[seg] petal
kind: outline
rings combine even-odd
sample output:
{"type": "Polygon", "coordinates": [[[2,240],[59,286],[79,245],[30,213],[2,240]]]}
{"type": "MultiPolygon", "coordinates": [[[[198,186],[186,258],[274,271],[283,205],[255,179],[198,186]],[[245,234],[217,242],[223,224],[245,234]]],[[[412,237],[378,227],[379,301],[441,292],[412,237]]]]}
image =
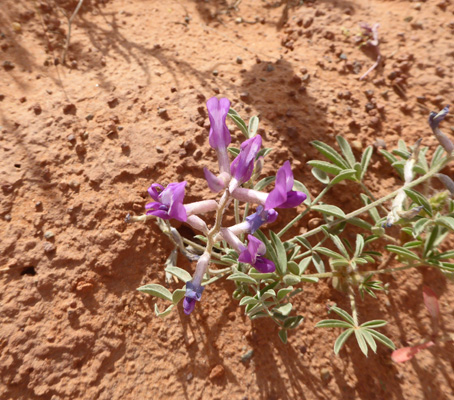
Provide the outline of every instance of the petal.
{"type": "Polygon", "coordinates": [[[247,181],[251,178],[254,167],[254,162],[257,155],[260,149],[262,143],[262,139],[260,135],[257,135],[252,138],[245,141],[241,144],[241,148],[240,153],[231,164],[231,173],[241,184],[247,181]]]}
{"type": "Polygon", "coordinates": [[[145,209],[149,210],[150,209],[156,210],[160,208],[159,207],[163,204],[159,202],[150,202],[152,203],[148,203],[145,205],[145,209]]]}
{"type": "Polygon", "coordinates": [[[206,181],[207,181],[208,185],[208,186],[212,192],[217,192],[221,191],[224,187],[224,182],[205,167],[203,169],[206,181]]]}
{"type": "Polygon", "coordinates": [[[278,216],[278,213],[273,209],[271,209],[266,211],[268,215],[267,219],[267,223],[271,223],[275,222],[278,216]]]}
{"type": "Polygon", "coordinates": [[[263,273],[267,273],[274,272],[276,268],[274,263],[270,260],[264,257],[259,256],[256,261],[254,265],[254,268],[258,270],[259,272],[263,273]]]}
{"type": "Polygon", "coordinates": [[[429,116],[429,121],[428,121],[431,128],[433,129],[437,128],[441,121],[443,121],[449,112],[449,104],[442,109],[439,113],[431,112],[429,116]]]}
{"type": "Polygon", "coordinates": [[[244,249],[240,254],[238,258],[238,261],[245,263],[251,264],[252,265],[254,261],[248,249],[244,249]]]}
{"type": "Polygon", "coordinates": [[[266,252],[266,248],[263,242],[258,239],[255,237],[249,234],[248,237],[248,250],[252,256],[255,261],[257,255],[264,255],[266,252]]]}
{"type": "Polygon", "coordinates": [[[183,301],[183,305],[184,313],[187,315],[191,314],[194,309],[196,304],[196,300],[194,299],[185,297],[183,301]]]}
{"type": "Polygon", "coordinates": [[[146,212],[146,215],[153,215],[162,219],[167,220],[171,219],[171,218],[168,213],[168,212],[160,210],[152,210],[146,212]]]}
{"type": "Polygon", "coordinates": [[[159,197],[159,195],[164,189],[165,188],[161,185],[157,183],[153,183],[149,189],[148,187],[148,192],[152,198],[156,201],[158,201],[159,197]]]}
{"type": "Polygon", "coordinates": [[[210,123],[209,143],[211,147],[216,149],[221,148],[226,148],[230,144],[231,140],[231,136],[226,124],[226,120],[227,114],[230,108],[230,102],[227,98],[223,98],[219,100],[215,97],[211,97],[207,102],[207,106],[210,123]]]}
{"type": "Polygon", "coordinates": [[[291,208],[295,207],[299,205],[305,200],[306,200],[307,196],[305,193],[297,191],[291,191],[287,193],[287,200],[278,207],[281,208],[291,208]]]}
{"type": "Polygon", "coordinates": [[[187,221],[187,215],[186,210],[183,204],[181,203],[173,203],[170,208],[168,212],[168,213],[170,217],[180,221],[185,222],[187,221]]]}
{"type": "Polygon", "coordinates": [[[294,182],[294,179],[293,174],[291,168],[290,162],[287,160],[279,170],[278,175],[280,171],[285,177],[285,184],[286,190],[287,192],[292,190],[294,182]]]}

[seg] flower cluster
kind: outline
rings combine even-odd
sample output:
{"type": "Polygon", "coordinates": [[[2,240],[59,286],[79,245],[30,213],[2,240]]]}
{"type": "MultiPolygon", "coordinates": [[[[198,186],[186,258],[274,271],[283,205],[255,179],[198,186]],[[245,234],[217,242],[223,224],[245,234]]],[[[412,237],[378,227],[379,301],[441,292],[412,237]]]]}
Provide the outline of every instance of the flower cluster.
{"type": "Polygon", "coordinates": [[[294,180],[289,161],[286,161],[276,174],[275,187],[269,194],[241,186],[253,177],[254,170],[261,169],[262,157],[258,156],[262,143],[261,135],[256,135],[242,142],[238,156],[230,163],[227,147],[231,142],[231,136],[226,124],[226,120],[230,107],[230,102],[227,98],[218,99],[214,97],[207,101],[208,114],[211,126],[209,136],[209,144],[217,153],[220,174],[216,175],[204,167],[205,177],[209,188],[214,192],[224,191],[221,201],[207,200],[183,205],[186,182],[171,183],[164,187],[156,182],[147,190],[154,201],[146,205],[147,215],[152,215],[164,219],[175,219],[187,223],[207,236],[207,248],[198,261],[192,280],[186,284],[186,292],[183,305],[185,314],[190,314],[194,309],[196,301],[200,301],[203,290],[202,280],[209,266],[213,244],[217,241],[224,240],[238,253],[238,261],[249,264],[259,271],[265,273],[274,272],[276,267],[273,262],[265,257],[266,249],[264,243],[252,235],[264,224],[274,222],[278,215],[275,208],[292,208],[301,204],[307,198],[304,193],[293,190],[294,180]],[[256,212],[246,217],[245,221],[227,228],[221,226],[223,214],[231,199],[257,204],[256,212]],[[214,227],[208,231],[207,224],[197,215],[212,211],[216,211],[216,222],[214,227]],[[247,233],[248,242],[246,246],[238,237],[247,233]]]}

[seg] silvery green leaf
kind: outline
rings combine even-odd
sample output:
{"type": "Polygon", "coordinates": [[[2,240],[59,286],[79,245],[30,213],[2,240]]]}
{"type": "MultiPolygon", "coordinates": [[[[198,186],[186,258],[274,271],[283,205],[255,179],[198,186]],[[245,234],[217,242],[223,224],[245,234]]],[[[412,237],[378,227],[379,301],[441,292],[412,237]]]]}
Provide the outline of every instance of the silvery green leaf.
{"type": "MultiPolygon", "coordinates": [[[[375,206],[374,208],[369,209],[369,213],[371,216],[375,224],[378,220],[380,220],[380,216],[375,206]]],[[[362,193],[360,195],[365,205],[367,205],[371,204],[371,201],[368,196],[362,193]]]]}
{"type": "Polygon", "coordinates": [[[312,248],[312,246],[308,240],[302,236],[298,236],[297,235],[296,240],[304,246],[309,250],[313,249],[312,248]]]}
{"type": "Polygon", "coordinates": [[[301,277],[301,281],[304,282],[313,283],[317,283],[319,280],[319,278],[315,277],[308,276],[302,275],[301,277]]]}
{"type": "Polygon", "coordinates": [[[342,347],[350,336],[354,331],[354,329],[352,328],[350,328],[341,333],[339,336],[336,340],[334,346],[334,351],[336,355],[337,355],[342,347]]]}
{"type": "Polygon", "coordinates": [[[311,144],[322,154],[331,161],[335,163],[335,164],[343,169],[348,168],[348,164],[336,150],[330,146],[322,142],[318,141],[312,141],[311,144]]]}
{"type": "Polygon", "coordinates": [[[192,278],[190,274],[185,270],[178,267],[172,266],[168,266],[170,267],[166,267],[165,270],[166,271],[175,276],[179,279],[185,283],[191,280],[192,278]]]}
{"type": "Polygon", "coordinates": [[[383,149],[381,149],[380,152],[389,162],[391,164],[392,164],[397,161],[397,159],[394,155],[387,151],[383,149]]]}
{"type": "Polygon", "coordinates": [[[287,303],[287,304],[277,307],[273,308],[273,313],[278,313],[281,315],[286,316],[290,313],[292,309],[292,305],[291,303],[287,303]]]}
{"type": "Polygon", "coordinates": [[[375,353],[376,353],[377,347],[377,345],[374,339],[370,333],[367,330],[363,329],[365,330],[361,330],[361,332],[364,338],[369,346],[373,351],[375,353]]]}
{"type": "Polygon", "coordinates": [[[408,147],[407,146],[404,140],[400,139],[398,141],[398,148],[400,151],[404,151],[408,153],[409,153],[408,147]]]}
{"type": "Polygon", "coordinates": [[[346,139],[341,136],[336,136],[336,139],[346,160],[353,169],[354,166],[356,161],[354,156],[350,145],[346,139]]]}
{"type": "Polygon", "coordinates": [[[377,328],[385,326],[387,323],[387,321],[383,320],[372,320],[361,324],[362,329],[363,328],[377,328]]]}
{"type": "Polygon", "coordinates": [[[443,147],[439,145],[435,151],[432,157],[431,164],[431,168],[435,168],[440,161],[442,161],[444,153],[444,151],[445,151],[443,147]]]}
{"type": "Polygon", "coordinates": [[[329,312],[333,311],[341,317],[352,325],[355,326],[355,324],[353,319],[347,312],[340,308],[336,306],[333,306],[329,308],[329,312]]]}
{"type": "Polygon", "coordinates": [[[240,151],[240,149],[233,147],[228,147],[227,150],[235,157],[239,155],[240,151]]]}
{"type": "Polygon", "coordinates": [[[256,116],[252,116],[249,121],[248,127],[249,137],[250,138],[254,137],[256,134],[258,129],[259,123],[259,118],[256,116]]]}
{"type": "Polygon", "coordinates": [[[294,290],[293,287],[289,287],[281,289],[280,289],[277,294],[277,298],[279,301],[283,299],[286,295],[290,293],[294,290]]]}
{"type": "Polygon", "coordinates": [[[174,305],[173,304],[169,306],[162,312],[160,312],[158,307],[155,303],[154,307],[155,315],[161,318],[164,318],[170,314],[174,307],[174,305]]]}
{"type": "Polygon", "coordinates": [[[423,254],[425,258],[431,250],[432,251],[434,248],[435,243],[439,235],[440,231],[439,225],[435,225],[430,233],[426,239],[426,243],[425,244],[423,254]]]}
{"type": "Polygon", "coordinates": [[[270,233],[271,239],[276,250],[277,261],[276,268],[276,269],[280,275],[285,275],[287,271],[287,256],[285,248],[282,242],[278,236],[272,231],[270,231],[270,233]]]}
{"type": "Polygon", "coordinates": [[[416,241],[407,242],[402,246],[408,249],[417,248],[422,246],[423,245],[423,241],[421,240],[414,240],[416,241]]]}
{"type": "Polygon", "coordinates": [[[273,289],[269,289],[262,294],[261,294],[260,298],[262,302],[270,298],[275,298],[276,296],[276,294],[274,290],[273,289]]]}
{"type": "Polygon", "coordinates": [[[357,233],[356,242],[356,247],[354,255],[355,257],[359,257],[362,253],[364,248],[364,239],[362,235],[358,234],[357,233]]]}
{"type": "Polygon", "coordinates": [[[339,237],[334,235],[330,235],[330,237],[333,242],[338,249],[344,256],[344,257],[348,259],[350,258],[346,248],[345,248],[344,244],[339,237]]]}
{"type": "Polygon", "coordinates": [[[256,270],[255,268],[251,268],[248,273],[248,275],[257,280],[265,280],[270,278],[274,276],[276,274],[272,273],[262,273],[256,270]]]}
{"type": "Polygon", "coordinates": [[[300,275],[299,268],[298,264],[297,263],[293,261],[289,261],[287,264],[288,271],[295,275],[300,275]]]}
{"type": "Polygon", "coordinates": [[[315,167],[314,166],[311,170],[311,172],[315,178],[325,185],[329,184],[330,180],[327,174],[323,171],[315,167]]]}
{"type": "Polygon", "coordinates": [[[337,184],[338,183],[344,180],[350,180],[355,181],[356,179],[355,177],[357,172],[353,169],[347,169],[340,172],[340,173],[331,180],[331,185],[337,184]]]}
{"type": "Polygon", "coordinates": [[[334,216],[338,218],[345,218],[345,214],[339,207],[331,205],[318,205],[312,207],[312,210],[321,212],[323,214],[330,215],[334,216]]]}
{"type": "Polygon", "coordinates": [[[346,259],[342,255],[330,249],[323,247],[317,247],[313,250],[328,257],[336,259],[346,259]]]}
{"type": "Polygon", "coordinates": [[[234,109],[230,108],[230,109],[227,115],[228,115],[241,131],[245,136],[248,140],[249,138],[249,134],[248,129],[245,122],[244,121],[240,116],[234,109]]]}
{"type": "Polygon", "coordinates": [[[314,253],[312,256],[312,261],[318,273],[323,273],[325,272],[325,268],[324,263],[318,254],[314,253]]]}
{"type": "Polygon", "coordinates": [[[350,224],[361,228],[366,230],[370,230],[372,229],[372,225],[368,222],[359,218],[355,217],[354,218],[350,218],[346,221],[350,224]]]}
{"type": "Polygon", "coordinates": [[[285,321],[284,324],[284,328],[287,329],[294,329],[298,327],[298,326],[304,318],[305,317],[301,316],[297,315],[299,316],[288,317],[285,321]]]}
{"type": "Polygon", "coordinates": [[[285,329],[280,329],[278,333],[279,337],[284,344],[288,343],[287,342],[287,330],[285,329]]]}
{"type": "Polygon", "coordinates": [[[391,245],[387,245],[386,248],[387,250],[405,258],[412,260],[416,260],[419,261],[420,259],[418,255],[403,247],[399,246],[391,245]]]}
{"type": "Polygon", "coordinates": [[[290,285],[295,285],[301,282],[301,278],[299,276],[290,274],[288,274],[283,277],[283,282],[286,284],[284,285],[292,286],[290,285]]]}
{"type": "Polygon", "coordinates": [[[150,295],[166,300],[173,301],[171,292],[167,289],[161,285],[157,284],[148,284],[138,288],[137,290],[150,295]]]}
{"type": "Polygon", "coordinates": [[[454,231],[454,219],[453,217],[443,216],[436,220],[436,224],[441,225],[451,230],[452,231],[454,231]]]}
{"type": "Polygon", "coordinates": [[[427,218],[420,218],[415,224],[413,228],[413,232],[412,233],[415,238],[419,236],[424,230],[427,225],[432,221],[427,218]]]}
{"type": "Polygon", "coordinates": [[[404,189],[404,191],[411,200],[417,204],[423,207],[426,212],[427,213],[432,217],[433,215],[432,208],[429,202],[423,195],[416,191],[412,189],[404,189]]]}
{"type": "Polygon", "coordinates": [[[276,177],[274,176],[270,176],[262,179],[254,186],[254,190],[260,191],[270,184],[275,181],[276,177]]]}
{"type": "Polygon", "coordinates": [[[274,149],[270,148],[264,148],[260,150],[257,154],[256,158],[258,159],[260,157],[264,157],[270,153],[274,149]]]}
{"type": "Polygon", "coordinates": [[[312,257],[310,256],[307,257],[302,259],[298,265],[299,269],[299,275],[302,275],[306,270],[310,263],[312,259],[312,257]]]}
{"type": "Polygon", "coordinates": [[[313,167],[317,168],[317,169],[330,174],[335,175],[339,174],[342,170],[342,169],[334,164],[325,161],[313,160],[306,163],[310,165],[313,167]]]}
{"type": "Polygon", "coordinates": [[[227,277],[227,280],[232,280],[237,282],[241,282],[245,283],[254,284],[256,285],[258,283],[255,279],[248,275],[244,273],[240,272],[237,272],[227,277]]]}
{"type": "Polygon", "coordinates": [[[178,304],[179,301],[184,298],[186,291],[185,289],[177,289],[173,292],[172,296],[172,300],[174,305],[178,304]]]}
{"type": "Polygon", "coordinates": [[[360,329],[355,329],[354,331],[357,342],[361,350],[366,357],[367,357],[368,353],[368,348],[366,342],[360,329]]]}
{"type": "Polygon", "coordinates": [[[361,174],[360,179],[362,180],[368,168],[373,151],[373,147],[369,145],[363,153],[361,161],[361,174]]]}
{"type": "Polygon", "coordinates": [[[249,296],[246,296],[242,298],[239,303],[240,306],[252,304],[254,305],[260,302],[259,301],[259,300],[253,297],[249,296]]]}
{"type": "Polygon", "coordinates": [[[353,325],[348,323],[348,322],[335,319],[329,319],[327,320],[323,320],[318,322],[315,326],[317,328],[352,328],[355,326],[353,325]]]}
{"type": "Polygon", "coordinates": [[[395,350],[395,346],[393,342],[388,338],[386,336],[379,332],[374,330],[375,329],[368,329],[370,328],[366,329],[374,338],[374,339],[379,341],[380,342],[393,350],[395,350]]]}

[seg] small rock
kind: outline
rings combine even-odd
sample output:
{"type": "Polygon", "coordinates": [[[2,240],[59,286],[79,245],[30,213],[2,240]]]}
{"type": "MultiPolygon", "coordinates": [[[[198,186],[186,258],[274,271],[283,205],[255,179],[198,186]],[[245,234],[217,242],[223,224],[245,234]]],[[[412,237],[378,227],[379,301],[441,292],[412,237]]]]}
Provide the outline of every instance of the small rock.
{"type": "Polygon", "coordinates": [[[75,180],[71,180],[69,183],[69,187],[74,190],[78,190],[80,188],[80,184],[79,182],[75,180]]]}
{"type": "Polygon", "coordinates": [[[249,93],[245,91],[245,92],[240,93],[240,99],[243,101],[245,101],[249,100],[249,93]]]}
{"type": "Polygon", "coordinates": [[[171,89],[170,89],[172,93],[176,92],[177,90],[177,88],[175,87],[171,87],[171,89]]]}
{"type": "Polygon", "coordinates": [[[32,107],[33,111],[35,114],[36,115],[40,115],[42,111],[41,105],[37,104],[32,107]]]}
{"type": "Polygon", "coordinates": [[[44,245],[44,251],[47,255],[48,254],[55,252],[56,248],[54,244],[50,242],[46,242],[44,245]]]}
{"type": "Polygon", "coordinates": [[[188,381],[192,380],[193,376],[193,374],[192,373],[188,373],[186,377],[187,382],[188,381]]]}
{"type": "Polygon", "coordinates": [[[93,114],[89,114],[84,118],[88,121],[89,121],[93,120],[94,116],[93,114]]]}
{"type": "Polygon", "coordinates": [[[351,142],[352,144],[353,149],[357,150],[357,151],[361,152],[363,147],[361,142],[359,140],[355,140],[351,142]]]}
{"type": "Polygon", "coordinates": [[[267,64],[266,69],[267,72],[271,72],[275,70],[275,67],[271,64],[267,64]]]}
{"type": "Polygon", "coordinates": [[[15,32],[20,33],[22,30],[21,24],[17,22],[13,22],[11,25],[12,28],[15,32]]]}
{"type": "Polygon", "coordinates": [[[49,240],[55,237],[54,233],[51,231],[46,231],[44,234],[44,238],[47,240],[49,240]]]}
{"type": "Polygon", "coordinates": [[[70,142],[72,144],[74,144],[76,140],[75,136],[74,134],[70,134],[70,136],[69,134],[67,138],[68,142],[70,142]]]}
{"type": "Polygon", "coordinates": [[[241,356],[241,362],[245,362],[249,361],[252,357],[254,353],[254,350],[250,349],[252,350],[250,350],[241,356]]]}
{"type": "Polygon", "coordinates": [[[67,104],[63,107],[63,113],[66,115],[76,115],[77,109],[75,105],[71,103],[67,104]]]}
{"type": "Polygon", "coordinates": [[[320,372],[321,379],[325,382],[329,382],[331,379],[331,374],[328,368],[322,368],[320,372]]]}
{"type": "Polygon", "coordinates": [[[6,60],[2,63],[2,65],[5,70],[5,71],[9,71],[13,69],[14,69],[15,65],[15,64],[10,61],[6,60]]]}
{"type": "Polygon", "coordinates": [[[164,119],[168,119],[169,117],[167,111],[167,109],[163,108],[158,108],[158,111],[157,112],[159,117],[163,118],[164,119]]]}
{"type": "Polygon", "coordinates": [[[373,143],[374,148],[377,150],[381,148],[386,149],[387,147],[386,143],[383,139],[379,138],[373,143]]]}
{"type": "Polygon", "coordinates": [[[218,76],[219,72],[217,70],[213,70],[215,71],[212,71],[212,73],[214,76],[218,76]]]}
{"type": "Polygon", "coordinates": [[[0,94],[0,101],[3,101],[5,99],[5,95],[4,94],[0,94]]]}
{"type": "Polygon", "coordinates": [[[165,151],[161,148],[163,147],[157,146],[156,145],[156,149],[157,153],[162,153],[165,151]]]}
{"type": "Polygon", "coordinates": [[[317,227],[323,223],[323,221],[322,219],[317,217],[318,218],[311,218],[308,222],[308,228],[311,229],[317,228],[317,227]]]}
{"type": "Polygon", "coordinates": [[[28,100],[27,99],[24,95],[24,97],[22,97],[19,99],[20,103],[24,103],[28,100]]]}
{"type": "Polygon", "coordinates": [[[92,290],[94,286],[92,283],[88,282],[87,282],[82,281],[77,284],[76,289],[77,292],[85,292],[90,291],[92,290]]]}
{"type": "Polygon", "coordinates": [[[116,98],[110,98],[107,102],[107,103],[110,108],[114,108],[119,104],[119,100],[116,98]]]}
{"type": "Polygon", "coordinates": [[[236,59],[236,63],[239,64],[243,64],[243,61],[241,57],[237,57],[236,59]]]}
{"type": "Polygon", "coordinates": [[[71,68],[73,69],[77,69],[78,65],[77,61],[75,60],[73,60],[70,65],[71,68]]]}
{"type": "Polygon", "coordinates": [[[10,214],[6,214],[4,217],[4,220],[8,222],[11,221],[12,218],[10,214]]]}
{"type": "Polygon", "coordinates": [[[225,374],[225,370],[223,366],[219,364],[212,369],[209,376],[210,380],[213,380],[218,379],[224,376],[225,374]]]}
{"type": "Polygon", "coordinates": [[[38,210],[42,209],[42,203],[41,201],[37,201],[35,204],[35,208],[38,210]]]}

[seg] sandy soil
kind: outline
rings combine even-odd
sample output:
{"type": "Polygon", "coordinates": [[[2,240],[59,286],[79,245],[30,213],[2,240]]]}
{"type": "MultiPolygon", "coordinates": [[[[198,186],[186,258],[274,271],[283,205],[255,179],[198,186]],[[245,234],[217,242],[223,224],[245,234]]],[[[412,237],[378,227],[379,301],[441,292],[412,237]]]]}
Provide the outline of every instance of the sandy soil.
{"type": "MultiPolygon", "coordinates": [[[[345,135],[359,150],[381,138],[392,148],[400,137],[412,143],[421,136],[428,147],[436,145],[426,123],[428,112],[454,102],[454,5],[452,0],[405,1],[351,0],[288,1],[242,0],[235,10],[233,1],[87,0],[74,22],[67,68],[59,64],[68,24],[61,10],[74,10],[77,0],[3,1],[0,13],[0,187],[0,285],[0,399],[6,399],[364,399],[454,399],[454,349],[452,343],[430,348],[405,365],[392,364],[389,350],[382,346],[366,360],[351,339],[337,358],[331,351],[337,331],[314,329],[316,322],[327,317],[325,305],[334,302],[348,309],[348,301],[326,283],[306,287],[294,305],[306,317],[300,329],[290,335],[288,345],[281,344],[272,321],[250,321],[231,297],[233,283],[225,281],[206,290],[203,301],[189,318],[180,309],[163,322],[153,314],[155,300],[136,291],[137,286],[153,282],[164,284],[163,264],[172,247],[154,224],[125,224],[126,213],[142,214],[149,184],[186,180],[188,202],[211,196],[203,179],[202,166],[215,167],[215,153],[209,148],[205,100],[214,95],[227,97],[244,117],[260,114],[264,146],[274,148],[263,174],[271,174],[286,158],[291,160],[295,174],[315,195],[320,189],[305,163],[318,156],[309,143],[313,138],[333,144],[335,134],[345,135]],[[361,22],[380,23],[379,34],[383,63],[362,82],[358,78],[375,62],[372,48],[360,48],[355,39],[361,22]]],[[[386,319],[391,323],[383,330],[398,347],[416,343],[430,332],[430,321],[422,302],[421,286],[426,283],[440,296],[444,329],[454,329],[452,317],[453,285],[436,271],[422,270],[387,278],[391,292],[360,303],[360,319],[386,319]]],[[[380,155],[374,153],[368,184],[373,193],[383,193],[397,186],[396,176],[380,155]]],[[[340,187],[331,192],[331,199],[348,211],[359,205],[355,188],[340,187]]],[[[179,266],[191,271],[195,267],[181,257],[179,266]]],[[[453,134],[452,118],[443,123],[447,133],[453,134]]],[[[296,210],[287,210],[280,221],[296,216],[296,210]]],[[[294,232],[306,230],[306,218],[294,232]]],[[[232,127],[234,141],[241,137],[232,127]]]]}

